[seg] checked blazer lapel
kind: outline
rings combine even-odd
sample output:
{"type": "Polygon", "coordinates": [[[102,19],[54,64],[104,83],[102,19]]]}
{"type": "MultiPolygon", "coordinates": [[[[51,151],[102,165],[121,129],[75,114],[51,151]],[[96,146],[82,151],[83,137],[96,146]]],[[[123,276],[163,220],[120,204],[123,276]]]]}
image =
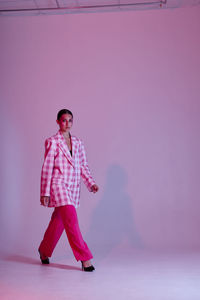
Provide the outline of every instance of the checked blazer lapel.
{"type": "MultiPolygon", "coordinates": [[[[69,162],[70,162],[73,167],[74,165],[74,160],[70,153],[70,152],[63,136],[61,132],[59,131],[57,134],[58,140],[58,144],[60,148],[66,157],[69,162]]],[[[73,150],[73,141],[72,143],[72,152],[73,150]]]]}

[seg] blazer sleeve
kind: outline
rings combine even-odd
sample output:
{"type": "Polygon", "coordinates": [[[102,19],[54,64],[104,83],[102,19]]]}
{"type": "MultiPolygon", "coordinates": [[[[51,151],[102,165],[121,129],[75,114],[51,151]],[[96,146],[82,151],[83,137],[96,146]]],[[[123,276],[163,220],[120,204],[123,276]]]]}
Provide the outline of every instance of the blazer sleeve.
{"type": "Polygon", "coordinates": [[[80,140],[80,158],[81,172],[81,176],[83,180],[84,184],[85,184],[89,191],[91,191],[91,187],[95,184],[95,182],[91,175],[89,167],[87,162],[85,149],[83,144],[80,140]]]}
{"type": "Polygon", "coordinates": [[[43,196],[50,196],[50,190],[52,174],[54,166],[54,162],[55,152],[56,146],[54,141],[49,139],[48,138],[45,142],[45,151],[44,160],[41,173],[41,191],[40,195],[43,196]]]}

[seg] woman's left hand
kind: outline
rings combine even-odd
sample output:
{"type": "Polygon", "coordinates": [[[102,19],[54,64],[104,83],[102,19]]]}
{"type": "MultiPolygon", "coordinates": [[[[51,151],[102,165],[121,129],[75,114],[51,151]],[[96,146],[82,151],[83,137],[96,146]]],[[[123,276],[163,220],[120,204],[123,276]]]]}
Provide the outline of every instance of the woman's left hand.
{"type": "Polygon", "coordinates": [[[93,186],[92,184],[91,191],[91,192],[95,193],[98,192],[99,188],[95,183],[93,186]]]}

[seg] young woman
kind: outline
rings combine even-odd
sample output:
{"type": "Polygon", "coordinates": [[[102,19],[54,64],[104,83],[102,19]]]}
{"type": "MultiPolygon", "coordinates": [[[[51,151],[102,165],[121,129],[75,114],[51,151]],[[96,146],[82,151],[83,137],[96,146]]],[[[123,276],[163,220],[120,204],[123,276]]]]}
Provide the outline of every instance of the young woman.
{"type": "Polygon", "coordinates": [[[76,209],[79,205],[80,191],[80,179],[82,178],[89,191],[96,193],[99,189],[92,177],[89,170],[86,158],[85,150],[81,140],[70,134],[70,130],[73,124],[73,113],[65,108],[57,113],[57,123],[59,126],[59,130],[57,134],[47,139],[45,143],[45,155],[41,175],[41,196],[40,200],[42,205],[50,207],[54,207],[54,211],[47,229],[38,250],[40,255],[41,262],[44,264],[49,264],[49,260],[58,241],[65,229],[69,242],[76,260],[82,262],[82,270],[90,272],[95,269],[91,263],[92,255],[87,245],[83,239],[80,231],[77,216],[76,209]]]}

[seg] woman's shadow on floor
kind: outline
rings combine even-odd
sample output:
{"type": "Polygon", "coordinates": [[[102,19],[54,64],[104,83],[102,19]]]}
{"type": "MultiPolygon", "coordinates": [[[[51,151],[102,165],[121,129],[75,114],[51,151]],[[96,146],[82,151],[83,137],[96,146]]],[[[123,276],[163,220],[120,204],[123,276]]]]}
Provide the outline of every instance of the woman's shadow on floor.
{"type": "Polygon", "coordinates": [[[12,262],[16,262],[20,264],[35,265],[39,266],[43,266],[45,268],[52,268],[68,270],[76,270],[80,271],[82,269],[80,268],[75,266],[65,265],[66,264],[52,263],[52,262],[48,265],[42,265],[38,256],[38,259],[36,259],[26,256],[20,255],[5,255],[3,258],[4,261],[12,262]]]}
{"type": "Polygon", "coordinates": [[[116,164],[113,164],[108,168],[106,182],[104,193],[100,201],[93,214],[89,230],[86,235],[86,240],[91,248],[97,253],[100,259],[106,256],[115,248],[123,243],[124,239],[128,240],[129,245],[134,249],[143,248],[143,243],[135,225],[133,213],[133,202],[126,191],[126,187],[128,180],[127,174],[122,167],[116,164]]]}

